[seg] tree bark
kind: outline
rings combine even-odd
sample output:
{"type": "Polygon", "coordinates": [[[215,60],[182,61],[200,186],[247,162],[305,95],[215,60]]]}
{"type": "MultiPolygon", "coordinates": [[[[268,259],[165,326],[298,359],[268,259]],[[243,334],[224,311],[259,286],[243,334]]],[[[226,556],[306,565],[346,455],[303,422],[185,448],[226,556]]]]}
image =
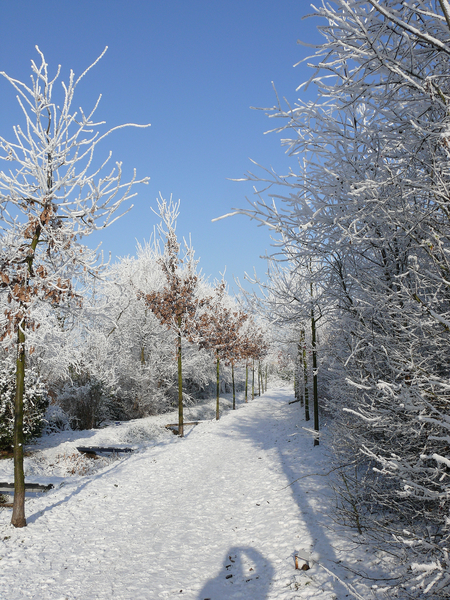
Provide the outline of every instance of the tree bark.
{"type": "MultiPolygon", "coordinates": [[[[18,327],[17,344],[16,377],[16,387],[14,411],[13,451],[14,473],[14,492],[13,511],[11,520],[11,524],[16,527],[22,527],[26,526],[25,510],[25,495],[24,456],[23,445],[24,441],[23,426],[23,405],[25,386],[25,319],[22,320],[18,327]]],[[[27,265],[27,273],[25,279],[24,285],[26,288],[28,281],[28,277],[33,275],[33,264],[36,250],[40,237],[42,228],[39,223],[34,233],[26,261],[27,265]]],[[[25,306],[21,305],[24,314],[26,311],[25,306]]]]}
{"type": "Polygon", "coordinates": [[[305,410],[305,421],[310,421],[309,402],[308,375],[307,355],[306,348],[305,333],[303,329],[301,333],[302,337],[303,345],[302,351],[303,363],[304,388],[305,410]]]}
{"type": "MultiPolygon", "coordinates": [[[[312,346],[313,387],[314,427],[315,431],[319,432],[319,414],[318,391],[317,368],[317,360],[316,337],[316,322],[314,314],[314,309],[311,305],[311,324],[312,346]]],[[[314,439],[314,446],[319,445],[319,436],[317,435],[314,439]]],[[[312,283],[311,285],[311,296],[312,294],[312,283]]]]}
{"type": "Polygon", "coordinates": [[[14,494],[13,511],[11,520],[11,524],[16,527],[22,527],[26,526],[25,510],[25,495],[24,456],[23,445],[24,441],[23,428],[23,404],[25,384],[25,334],[22,328],[24,324],[19,325],[17,347],[16,376],[16,387],[14,417],[14,430],[13,434],[14,446],[14,494]]]}
{"type": "Polygon", "coordinates": [[[217,356],[216,367],[217,371],[216,376],[217,374],[216,385],[217,392],[216,405],[216,420],[219,420],[220,416],[219,411],[219,407],[220,377],[220,360],[218,354],[217,356]]]}
{"type": "Polygon", "coordinates": [[[304,341],[304,332],[305,331],[301,330],[300,335],[298,346],[297,365],[296,364],[297,374],[297,386],[295,398],[300,401],[300,407],[304,407],[304,397],[302,385],[301,380],[301,374],[303,361],[302,356],[302,349],[304,341]]]}
{"type": "Polygon", "coordinates": [[[258,365],[258,369],[257,373],[258,379],[258,395],[260,398],[261,394],[261,366],[259,361],[258,365]]]}
{"type": "Polygon", "coordinates": [[[252,361],[252,400],[254,400],[254,385],[255,373],[254,362],[254,358],[252,361]]]}
{"type": "Polygon", "coordinates": [[[235,401],[235,385],[234,368],[234,364],[232,361],[231,365],[232,371],[232,381],[233,399],[233,410],[237,409],[236,408],[235,401]]]}
{"type": "MultiPolygon", "coordinates": [[[[182,342],[181,333],[179,329],[178,334],[178,402],[179,424],[179,431],[178,433],[180,437],[184,437],[183,414],[182,384],[182,342]]],[[[181,318],[178,318],[178,327],[181,328],[181,318]]]]}
{"type": "Polygon", "coordinates": [[[249,402],[248,401],[248,364],[246,361],[246,370],[245,387],[245,403],[249,402]]]}

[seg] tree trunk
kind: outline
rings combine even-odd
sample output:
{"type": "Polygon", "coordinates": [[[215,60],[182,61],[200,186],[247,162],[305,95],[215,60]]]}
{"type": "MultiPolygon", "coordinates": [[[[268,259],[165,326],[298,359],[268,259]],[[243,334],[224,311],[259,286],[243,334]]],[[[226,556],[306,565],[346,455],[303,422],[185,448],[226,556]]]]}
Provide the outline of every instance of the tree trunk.
{"type": "Polygon", "coordinates": [[[302,385],[301,380],[301,374],[303,361],[302,356],[302,350],[304,342],[304,332],[305,331],[301,330],[300,337],[298,345],[297,366],[296,365],[297,373],[297,383],[296,398],[300,403],[300,407],[303,407],[304,403],[304,397],[302,385]]]}
{"type": "Polygon", "coordinates": [[[234,364],[232,361],[231,365],[232,371],[232,381],[233,399],[233,410],[237,409],[236,408],[235,401],[235,385],[234,368],[234,364]]]}
{"type": "MultiPolygon", "coordinates": [[[[23,423],[23,405],[25,385],[25,319],[23,319],[18,328],[17,347],[16,374],[16,387],[14,413],[13,449],[14,463],[14,494],[13,511],[11,520],[11,524],[16,527],[22,527],[26,526],[25,510],[25,496],[24,457],[23,442],[24,444],[23,423]]],[[[39,241],[42,229],[39,223],[34,234],[26,261],[27,265],[27,274],[24,285],[27,285],[28,277],[33,274],[33,265],[35,252],[39,241]]],[[[24,313],[26,311],[25,307],[21,305],[24,313]]]]}
{"type": "Polygon", "coordinates": [[[268,386],[268,366],[266,363],[265,374],[265,388],[267,392],[268,386]]]}
{"type": "Polygon", "coordinates": [[[218,354],[217,355],[217,383],[216,388],[217,388],[216,409],[216,420],[219,420],[220,415],[219,414],[219,396],[220,388],[219,390],[220,382],[220,360],[218,354]]]}
{"type": "Polygon", "coordinates": [[[248,401],[248,364],[246,361],[246,370],[245,387],[245,403],[249,402],[248,401]]]}
{"type": "Polygon", "coordinates": [[[302,350],[303,360],[303,365],[304,387],[305,409],[305,421],[310,421],[309,405],[309,401],[308,378],[308,373],[307,356],[306,347],[305,334],[302,329],[302,334],[303,346],[302,350]]]}
{"type": "MultiPolygon", "coordinates": [[[[314,427],[315,431],[319,432],[319,414],[318,393],[317,370],[317,362],[316,339],[316,323],[314,315],[314,310],[311,306],[311,323],[312,345],[313,386],[313,395],[314,417],[314,427]]],[[[314,437],[314,446],[319,445],[319,436],[314,437]]],[[[311,295],[312,293],[312,283],[311,285],[311,295]]]]}
{"type": "Polygon", "coordinates": [[[25,495],[24,456],[23,445],[24,441],[23,428],[23,403],[25,384],[25,333],[21,327],[25,327],[23,321],[18,330],[16,373],[16,387],[14,417],[14,430],[13,434],[14,446],[14,494],[13,511],[11,520],[11,524],[16,527],[22,527],[26,526],[25,510],[25,495]]]}
{"type": "Polygon", "coordinates": [[[258,369],[257,373],[258,379],[258,396],[261,396],[261,366],[259,361],[258,365],[258,369]]]}
{"type": "Polygon", "coordinates": [[[254,358],[252,361],[252,400],[254,400],[254,385],[255,373],[254,362],[254,358]]]}
{"type": "MultiPolygon", "coordinates": [[[[178,405],[179,419],[178,434],[180,437],[184,437],[183,412],[182,386],[182,340],[180,330],[178,332],[178,405]]],[[[181,317],[178,320],[178,327],[181,328],[181,317]]]]}

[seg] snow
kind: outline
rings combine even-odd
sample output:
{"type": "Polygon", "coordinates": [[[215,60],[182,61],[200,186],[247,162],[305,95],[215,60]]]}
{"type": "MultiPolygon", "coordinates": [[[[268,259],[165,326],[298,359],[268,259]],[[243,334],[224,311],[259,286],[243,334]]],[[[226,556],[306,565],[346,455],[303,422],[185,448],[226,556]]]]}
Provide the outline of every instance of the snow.
{"type": "MultiPolygon", "coordinates": [[[[304,431],[299,403],[290,405],[291,391],[279,387],[244,405],[241,398],[236,411],[225,410],[218,422],[210,419],[214,403],[188,409],[186,420],[210,416],[195,427],[189,427],[183,440],[164,429],[164,424],[176,421],[175,413],[112,425],[102,430],[58,433],[43,438],[31,449],[36,453],[26,459],[27,481],[55,484],[55,490],[26,499],[27,527],[19,530],[10,526],[11,509],[0,510],[0,599],[5,600],[145,600],[179,598],[195,600],[261,599],[280,600],[302,599],[343,600],[348,597],[373,598],[375,593],[342,564],[356,570],[363,561],[366,572],[379,562],[373,554],[368,561],[369,546],[357,546],[333,520],[334,499],[326,478],[330,466],[326,454],[326,433],[318,447],[313,447],[311,435],[304,431]],[[119,458],[90,459],[76,455],[75,445],[134,447],[135,453],[119,458]],[[309,562],[310,570],[295,570],[295,555],[299,555],[299,564],[309,562]]],[[[0,480],[6,481],[12,478],[12,460],[1,460],[0,480]]],[[[229,407],[229,401],[220,399],[222,404],[229,407]]]]}

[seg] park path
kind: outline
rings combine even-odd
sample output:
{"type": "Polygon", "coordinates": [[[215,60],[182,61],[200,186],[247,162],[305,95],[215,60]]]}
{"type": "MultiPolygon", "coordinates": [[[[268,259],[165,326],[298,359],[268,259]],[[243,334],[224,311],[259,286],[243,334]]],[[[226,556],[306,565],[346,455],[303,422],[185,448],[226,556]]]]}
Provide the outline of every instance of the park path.
{"type": "Polygon", "coordinates": [[[328,468],[323,446],[313,447],[311,436],[303,428],[299,404],[288,404],[293,399],[290,391],[278,388],[215,421],[208,421],[190,429],[184,439],[175,438],[127,457],[90,476],[73,481],[41,497],[27,502],[28,526],[20,531],[9,526],[9,511],[0,511],[0,600],[153,600],[179,598],[194,600],[290,600],[303,598],[327,600],[347,598],[348,591],[321,568],[321,563],[333,571],[345,548],[338,549],[339,535],[332,530],[330,514],[333,502],[325,477],[314,475],[293,482],[304,475],[325,473],[328,468]],[[294,553],[298,553],[310,560],[310,571],[294,571],[294,553]]]}

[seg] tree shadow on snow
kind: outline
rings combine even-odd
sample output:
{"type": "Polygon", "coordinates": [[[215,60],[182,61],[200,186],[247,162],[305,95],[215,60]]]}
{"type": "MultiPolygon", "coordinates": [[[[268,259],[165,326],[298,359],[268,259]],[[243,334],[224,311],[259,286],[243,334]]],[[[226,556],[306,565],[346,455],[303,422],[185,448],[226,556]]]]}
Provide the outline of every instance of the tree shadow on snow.
{"type": "Polygon", "coordinates": [[[207,582],[198,596],[198,600],[226,600],[234,598],[265,600],[268,596],[269,589],[274,570],[269,560],[254,548],[243,546],[239,547],[231,547],[226,554],[220,573],[213,579],[207,582]]]}
{"type": "MultiPolygon", "coordinates": [[[[71,499],[79,494],[88,486],[97,480],[101,480],[106,474],[123,467],[125,463],[131,459],[130,455],[102,469],[97,473],[87,475],[84,481],[77,481],[69,482],[67,493],[64,498],[56,500],[56,501],[42,509],[38,510],[30,515],[27,519],[28,524],[34,523],[46,513],[50,512],[62,505],[68,503],[71,499]]],[[[52,499],[54,494],[58,496],[64,484],[63,484],[58,488],[45,493],[45,498],[52,499]]]]}
{"type": "MultiPolygon", "coordinates": [[[[254,400],[260,403],[258,414],[239,413],[239,422],[233,424],[233,431],[230,435],[237,435],[251,441],[255,447],[270,454],[276,453],[276,460],[286,479],[286,486],[274,490],[270,485],[265,489],[260,489],[261,498],[267,495],[272,501],[273,495],[282,494],[288,487],[298,509],[298,514],[291,517],[299,517],[299,532],[303,533],[298,542],[298,546],[292,549],[292,562],[294,566],[294,556],[297,552],[307,560],[311,552],[318,553],[321,562],[327,564],[331,571],[335,572],[340,561],[330,535],[328,513],[333,509],[330,505],[331,497],[325,478],[321,477],[321,473],[326,471],[324,463],[317,463],[316,455],[320,453],[320,446],[313,447],[313,438],[307,439],[300,428],[311,424],[303,421],[303,408],[299,410],[299,404],[287,404],[294,396],[285,390],[280,394],[269,391],[266,397],[278,401],[281,410],[274,414],[271,404],[264,403],[264,396],[254,400]],[[304,526],[302,532],[301,522],[304,526]]],[[[347,595],[348,591],[339,581],[330,579],[329,584],[335,593],[347,595]]],[[[292,575],[301,572],[292,570],[292,575]]]]}

